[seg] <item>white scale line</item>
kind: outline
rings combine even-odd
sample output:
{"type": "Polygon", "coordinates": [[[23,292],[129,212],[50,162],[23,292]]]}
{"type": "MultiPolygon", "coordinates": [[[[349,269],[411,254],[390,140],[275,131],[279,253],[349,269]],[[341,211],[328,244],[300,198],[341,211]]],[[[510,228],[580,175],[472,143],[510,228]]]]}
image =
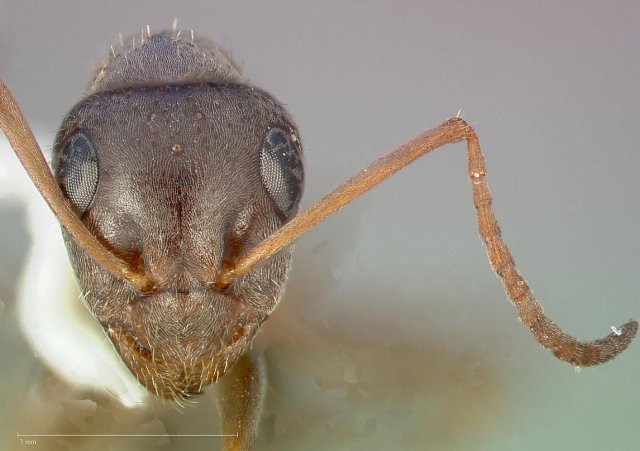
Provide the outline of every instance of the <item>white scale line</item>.
{"type": "Polygon", "coordinates": [[[234,437],[238,438],[239,434],[25,434],[17,433],[17,438],[26,437],[234,437]]]}

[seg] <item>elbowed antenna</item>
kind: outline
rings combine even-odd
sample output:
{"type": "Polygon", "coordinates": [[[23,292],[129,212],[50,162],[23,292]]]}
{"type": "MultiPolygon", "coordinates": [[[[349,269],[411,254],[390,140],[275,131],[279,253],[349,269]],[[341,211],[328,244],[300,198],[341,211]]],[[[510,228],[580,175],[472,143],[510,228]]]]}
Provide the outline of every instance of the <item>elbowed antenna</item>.
{"type": "Polygon", "coordinates": [[[79,219],[55,180],[39,146],[17,103],[4,82],[0,77],[0,128],[5,135],[17,156],[35,185],[61,224],[79,246],[83,247],[91,258],[115,277],[127,281],[138,290],[145,292],[153,289],[153,284],[146,274],[134,271],[122,260],[117,257],[101,244],[79,219]]]}
{"type": "Polygon", "coordinates": [[[581,342],[564,332],[544,314],[543,310],[524,278],[517,269],[513,258],[501,235],[500,227],[492,207],[492,200],[486,176],[487,170],[476,132],[462,118],[455,117],[424,133],[377,160],[368,167],[331,192],[310,208],[296,217],[258,245],[239,258],[232,266],[221,269],[215,285],[226,287],[236,278],[244,276],[254,267],[273,255],[320,222],[417,159],[433,150],[446,144],[467,140],[468,146],[468,174],[471,180],[474,205],[477,211],[478,229],[485,245],[491,266],[502,281],[507,296],[516,307],[521,321],[530,328],[536,339],[544,347],[550,350],[560,359],[576,366],[587,366],[600,364],[612,359],[626,349],[635,336],[638,328],[638,321],[631,320],[604,338],[591,342],[581,342]]]}

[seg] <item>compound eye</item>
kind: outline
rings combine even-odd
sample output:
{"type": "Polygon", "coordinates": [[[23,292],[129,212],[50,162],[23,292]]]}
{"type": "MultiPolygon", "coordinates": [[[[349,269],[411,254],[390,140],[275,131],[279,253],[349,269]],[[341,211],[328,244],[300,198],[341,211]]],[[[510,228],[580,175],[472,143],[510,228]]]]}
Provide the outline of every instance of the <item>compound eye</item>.
{"type": "Polygon", "coordinates": [[[73,206],[83,213],[87,211],[92,202],[96,192],[98,183],[98,159],[93,145],[88,135],[82,131],[78,131],[67,140],[61,153],[58,174],[59,183],[73,206]]]}
{"type": "Polygon", "coordinates": [[[296,208],[302,194],[304,174],[303,170],[301,145],[294,131],[270,126],[261,144],[261,174],[264,185],[276,206],[285,218],[289,218],[296,208]]]}

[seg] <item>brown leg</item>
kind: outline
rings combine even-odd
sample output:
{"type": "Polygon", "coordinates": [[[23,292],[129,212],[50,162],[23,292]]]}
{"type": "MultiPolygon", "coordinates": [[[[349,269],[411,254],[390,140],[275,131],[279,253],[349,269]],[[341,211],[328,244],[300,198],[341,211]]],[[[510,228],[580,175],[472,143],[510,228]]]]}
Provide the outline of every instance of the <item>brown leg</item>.
{"type": "Polygon", "coordinates": [[[226,451],[237,450],[251,450],[255,439],[261,414],[266,384],[266,373],[262,358],[251,355],[251,350],[244,354],[227,374],[218,381],[218,408],[221,419],[221,434],[225,435],[222,448],[226,451]]]}

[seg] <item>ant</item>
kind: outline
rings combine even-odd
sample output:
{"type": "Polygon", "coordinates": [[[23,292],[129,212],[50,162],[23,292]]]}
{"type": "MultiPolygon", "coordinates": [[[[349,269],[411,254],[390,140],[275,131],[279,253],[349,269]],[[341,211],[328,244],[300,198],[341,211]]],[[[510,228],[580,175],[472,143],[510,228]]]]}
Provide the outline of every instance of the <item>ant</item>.
{"type": "Polygon", "coordinates": [[[380,158],[303,213],[298,213],[304,178],[301,141],[296,125],[284,108],[267,93],[250,85],[228,55],[207,40],[175,30],[153,34],[147,32],[114,50],[96,73],[88,94],[66,116],[55,141],[51,171],[9,89],[0,80],[0,127],[33,181],[58,218],[83,299],[138,382],[157,396],[178,401],[200,393],[223,376],[219,404],[226,449],[249,448],[255,439],[265,388],[265,370],[249,350],[259,326],[272,314],[282,296],[291,261],[293,241],[327,217],[432,150],[457,141],[467,141],[469,174],[480,233],[491,265],[523,322],[541,345],[574,366],[598,365],[614,358],[628,346],[638,330],[638,321],[629,321],[604,338],[584,343],[569,335],[546,316],[521,273],[503,239],[493,208],[484,159],[475,130],[460,117],[453,117],[380,158]]]}

